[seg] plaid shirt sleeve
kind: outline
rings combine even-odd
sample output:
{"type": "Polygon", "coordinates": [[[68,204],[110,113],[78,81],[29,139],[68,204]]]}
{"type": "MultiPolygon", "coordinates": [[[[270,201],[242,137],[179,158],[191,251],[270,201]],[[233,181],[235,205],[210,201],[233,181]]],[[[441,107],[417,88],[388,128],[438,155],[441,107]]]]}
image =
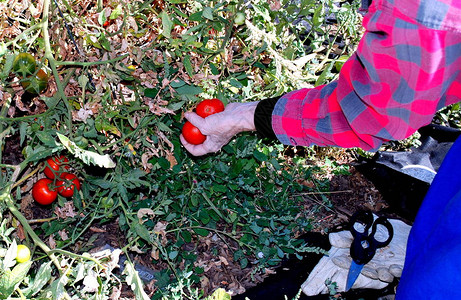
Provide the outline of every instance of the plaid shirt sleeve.
{"type": "Polygon", "coordinates": [[[363,21],[363,25],[366,30],[354,55],[343,65],[338,80],[326,85],[310,89],[301,89],[282,96],[277,102],[272,113],[272,128],[278,139],[284,144],[309,146],[315,144],[321,146],[358,147],[367,150],[376,150],[385,141],[403,139],[409,136],[421,127],[430,123],[436,111],[445,106],[461,101],[461,0],[405,0],[395,1],[395,7],[392,0],[374,0],[363,21]]]}

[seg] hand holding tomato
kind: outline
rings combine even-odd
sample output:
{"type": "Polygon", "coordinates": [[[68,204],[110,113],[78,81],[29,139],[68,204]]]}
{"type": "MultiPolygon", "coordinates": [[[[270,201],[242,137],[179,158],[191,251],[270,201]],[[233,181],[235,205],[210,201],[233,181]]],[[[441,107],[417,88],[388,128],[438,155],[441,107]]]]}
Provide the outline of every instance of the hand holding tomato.
{"type": "MultiPolygon", "coordinates": [[[[200,117],[205,118],[211,115],[224,111],[224,105],[222,101],[218,99],[214,98],[215,99],[206,99],[202,101],[198,104],[196,108],[196,112],[200,117]]],[[[182,135],[187,142],[194,145],[198,145],[203,143],[206,139],[206,136],[202,134],[202,133],[199,129],[189,122],[186,122],[182,129],[182,135]]]]}
{"type": "Polygon", "coordinates": [[[197,113],[191,112],[185,113],[186,119],[200,130],[202,134],[206,135],[206,140],[202,143],[197,145],[191,143],[186,140],[182,133],[180,137],[181,142],[186,149],[194,156],[199,156],[218,151],[231,140],[232,137],[237,134],[244,131],[255,131],[254,118],[254,113],[258,102],[250,102],[248,103],[231,103],[225,107],[224,111],[209,116],[205,118],[200,117],[197,113]]]}

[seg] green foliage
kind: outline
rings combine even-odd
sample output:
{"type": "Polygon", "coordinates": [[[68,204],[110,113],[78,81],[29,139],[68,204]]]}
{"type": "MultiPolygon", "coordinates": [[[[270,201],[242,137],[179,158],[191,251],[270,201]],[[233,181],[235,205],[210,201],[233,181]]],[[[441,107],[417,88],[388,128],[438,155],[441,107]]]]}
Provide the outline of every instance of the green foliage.
{"type": "MultiPolygon", "coordinates": [[[[147,298],[143,284],[132,263],[128,258],[123,274],[113,272],[112,256],[97,258],[86,254],[94,245],[96,236],[89,233],[91,226],[118,223],[125,245],[122,251],[127,255],[135,252],[149,254],[162,269],[156,276],[156,299],[180,299],[185,295],[197,299],[206,297],[196,286],[204,272],[194,264],[198,254],[184,246],[192,244],[194,249],[209,238],[230,248],[232,260],[255,274],[276,266],[289,255],[300,258],[304,252],[319,252],[295,238],[313,227],[301,195],[310,189],[300,183],[309,180],[313,170],[301,159],[289,161],[280,155],[282,147],[262,144],[254,135],[240,135],[218,153],[200,158],[190,157],[180,145],[178,136],[183,123],[182,112],[190,109],[203,98],[216,97],[227,103],[280,95],[296,88],[326,83],[336,77],[335,61],[342,55],[350,55],[359,36],[356,6],[329,0],[284,1],[279,8],[269,1],[182,1],[169,0],[160,11],[149,1],[110,2],[107,7],[92,6],[87,12],[77,11],[78,5],[63,3],[64,19],[54,13],[43,19],[17,17],[27,29],[18,36],[6,36],[0,45],[0,95],[5,95],[0,115],[0,188],[17,202],[26,197],[42,161],[50,155],[63,154],[69,157],[71,170],[82,179],[82,189],[70,202],[60,196],[49,213],[67,212],[45,222],[26,233],[43,251],[35,249],[33,265],[13,266],[7,256],[0,256],[5,274],[1,282],[6,297],[22,293],[28,297],[91,299],[104,299],[117,292],[122,284],[129,285],[138,299],[147,298]],[[38,68],[47,67],[53,71],[52,90],[25,100],[12,71],[15,54],[24,51],[34,53],[38,68]],[[62,43],[62,36],[69,37],[65,21],[81,17],[72,30],[77,45],[62,43]],[[22,163],[7,161],[3,148],[7,142],[18,148],[17,159],[22,163]],[[40,239],[55,242],[56,250],[46,250],[40,239]],[[330,24],[325,16],[327,12],[336,16],[338,24],[330,24]],[[294,22],[299,18],[307,20],[310,28],[294,22]],[[335,46],[340,36],[346,43],[341,49],[335,46]],[[49,39],[43,39],[44,30],[50,27],[49,39]],[[107,21],[114,26],[113,30],[105,29],[107,21]],[[70,57],[75,51],[86,55],[70,57]],[[10,137],[19,138],[15,145],[10,137]],[[64,44],[79,48],[63,48],[64,44]]],[[[0,248],[13,252],[12,227],[4,221],[0,248]]],[[[17,203],[0,200],[0,212],[11,211],[14,215],[17,203]]],[[[226,295],[216,291],[209,299],[226,299],[226,295]]],[[[327,167],[346,172],[333,161],[327,167]]]]}
{"type": "Polygon", "coordinates": [[[438,112],[437,113],[434,119],[435,123],[438,123],[444,126],[446,126],[456,128],[461,128],[461,108],[460,110],[461,105],[460,103],[456,103],[454,104],[446,107],[442,109],[438,112]]]}

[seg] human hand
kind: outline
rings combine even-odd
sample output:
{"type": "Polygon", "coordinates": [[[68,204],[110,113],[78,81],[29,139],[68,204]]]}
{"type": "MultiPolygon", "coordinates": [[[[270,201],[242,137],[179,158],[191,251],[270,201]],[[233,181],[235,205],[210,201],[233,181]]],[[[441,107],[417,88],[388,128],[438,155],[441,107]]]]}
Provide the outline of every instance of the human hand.
{"type": "MultiPolygon", "coordinates": [[[[386,287],[396,277],[400,277],[402,272],[406,249],[407,240],[411,227],[400,220],[392,219],[388,219],[394,229],[394,234],[393,238],[388,246],[377,249],[376,253],[372,260],[364,266],[353,286],[354,289],[361,288],[380,289],[386,287]]],[[[353,238],[349,230],[335,233],[330,233],[329,239],[332,246],[329,252],[329,256],[324,256],[315,267],[309,275],[307,279],[302,285],[302,289],[305,294],[309,296],[328,293],[328,288],[325,283],[328,280],[337,284],[337,291],[342,293],[345,289],[348,273],[352,259],[350,256],[350,248],[353,238]]],[[[380,227],[378,227],[376,238],[380,233],[380,227]]]]}
{"type": "Polygon", "coordinates": [[[200,130],[206,137],[204,143],[197,145],[189,144],[184,138],[182,134],[180,136],[180,140],[184,147],[194,156],[199,156],[218,151],[231,140],[232,137],[241,132],[246,131],[251,131],[255,130],[254,119],[254,113],[258,102],[251,102],[247,103],[231,103],[226,106],[224,111],[209,116],[204,119],[193,112],[189,112],[185,113],[185,118],[200,130]]]}

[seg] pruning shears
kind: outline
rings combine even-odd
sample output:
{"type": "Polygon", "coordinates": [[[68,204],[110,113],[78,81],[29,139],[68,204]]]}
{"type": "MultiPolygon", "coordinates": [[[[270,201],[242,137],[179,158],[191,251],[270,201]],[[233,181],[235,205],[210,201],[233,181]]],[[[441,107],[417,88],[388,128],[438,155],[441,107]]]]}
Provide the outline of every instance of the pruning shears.
{"type": "Polygon", "coordinates": [[[391,241],[393,237],[393,227],[386,217],[380,217],[374,220],[373,214],[369,211],[358,211],[351,217],[350,224],[350,230],[354,238],[350,250],[350,254],[352,258],[351,266],[350,267],[347,278],[345,291],[348,291],[353,285],[364,266],[366,264],[374,257],[377,249],[387,246],[391,241]],[[388,236],[386,240],[382,241],[378,240],[376,236],[377,229],[380,224],[387,230],[388,236]]]}

